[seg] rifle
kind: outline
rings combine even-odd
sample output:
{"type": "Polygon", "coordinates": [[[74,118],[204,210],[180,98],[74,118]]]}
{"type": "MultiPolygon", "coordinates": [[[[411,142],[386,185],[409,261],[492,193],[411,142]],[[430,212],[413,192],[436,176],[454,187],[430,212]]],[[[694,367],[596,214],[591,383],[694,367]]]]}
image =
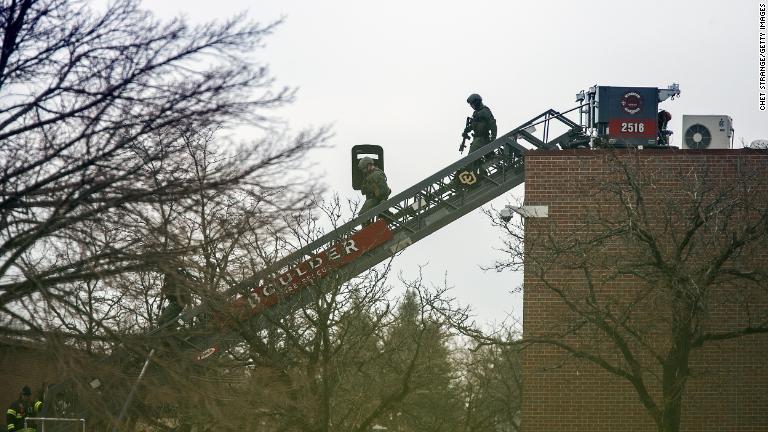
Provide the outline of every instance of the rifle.
{"type": "Polygon", "coordinates": [[[465,127],[464,131],[462,135],[463,139],[461,144],[459,148],[460,153],[462,153],[466,146],[465,142],[469,137],[468,132],[470,131],[472,123],[472,117],[467,117],[466,120],[465,127]]]}

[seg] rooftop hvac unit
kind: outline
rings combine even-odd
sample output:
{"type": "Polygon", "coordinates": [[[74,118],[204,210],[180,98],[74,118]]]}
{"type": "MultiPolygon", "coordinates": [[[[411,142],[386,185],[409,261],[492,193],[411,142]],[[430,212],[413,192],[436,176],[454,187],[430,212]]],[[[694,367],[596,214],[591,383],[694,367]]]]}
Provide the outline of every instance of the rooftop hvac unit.
{"type": "Polygon", "coordinates": [[[682,138],[682,149],[726,149],[730,148],[731,139],[733,135],[732,118],[726,115],[683,115],[682,138]]]}

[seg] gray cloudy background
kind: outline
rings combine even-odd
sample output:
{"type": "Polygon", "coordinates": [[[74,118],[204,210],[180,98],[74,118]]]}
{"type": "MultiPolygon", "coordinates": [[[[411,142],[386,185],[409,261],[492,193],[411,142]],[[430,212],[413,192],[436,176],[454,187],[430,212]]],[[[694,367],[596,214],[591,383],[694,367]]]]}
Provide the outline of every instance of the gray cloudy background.
{"type": "MultiPolygon", "coordinates": [[[[733,117],[737,147],[759,138],[768,138],[768,112],[758,110],[758,0],[707,1],[481,1],[246,0],[144,0],[144,5],[163,18],[184,15],[193,23],[226,18],[242,11],[264,23],[285,17],[285,21],[257,55],[269,65],[278,85],[298,86],[297,102],[274,113],[298,129],[309,126],[333,125],[332,147],[313,153],[314,168],[330,192],[336,191],[344,198],[359,198],[350,186],[349,151],[354,144],[378,144],[385,148],[386,171],[394,194],[456,160],[464,118],[472,112],[464,100],[470,93],[479,92],[496,117],[500,135],[549,108],[563,111],[575,106],[574,94],[593,85],[665,87],[673,82],[680,83],[681,97],[660,105],[672,113],[673,145],[679,145],[682,114],[725,114],[733,117]]],[[[425,281],[439,285],[446,277],[460,303],[471,305],[481,322],[500,321],[509,315],[519,318],[522,314],[522,298],[509,292],[521,284],[520,274],[484,272],[478,266],[489,265],[500,256],[498,233],[478,210],[407,249],[395,262],[395,270],[415,278],[418,264],[426,264],[425,281]]],[[[508,197],[501,197],[494,205],[502,206],[508,197]]],[[[522,186],[513,192],[521,195],[522,186]]]]}

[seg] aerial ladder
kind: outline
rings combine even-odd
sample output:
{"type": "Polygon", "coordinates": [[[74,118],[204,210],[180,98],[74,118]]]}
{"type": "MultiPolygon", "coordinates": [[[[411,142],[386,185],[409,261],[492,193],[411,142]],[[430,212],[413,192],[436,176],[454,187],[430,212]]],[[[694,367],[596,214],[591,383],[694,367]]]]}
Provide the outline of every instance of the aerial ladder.
{"type": "MultiPolygon", "coordinates": [[[[667,120],[660,117],[665,111],[658,112],[658,103],[680,95],[679,85],[674,83],[665,89],[653,87],[644,88],[595,86],[576,95],[577,106],[564,112],[547,110],[472,153],[426,178],[334,230],[265,268],[229,289],[225,294],[231,301],[230,324],[250,323],[254,320],[278,320],[293,308],[306,304],[320,293],[311,286],[333,274],[333,283],[342,283],[384,261],[406,248],[524,182],[524,154],[528,149],[523,142],[537,149],[552,150],[593,147],[599,143],[604,147],[623,148],[632,147],[669,148],[668,139],[671,132],[666,130],[667,120]],[[566,114],[578,110],[579,122],[569,119],[566,114]],[[557,122],[562,133],[550,139],[557,122]],[[535,126],[542,126],[541,138],[534,135],[535,126]],[[366,224],[375,217],[377,222],[366,224]]],[[[198,360],[203,360],[224,350],[238,339],[235,331],[214,331],[199,346],[198,360]]],[[[184,314],[187,318],[199,312],[197,307],[184,314]]],[[[220,322],[219,329],[233,328],[220,322]]]]}
{"type": "MultiPolygon", "coordinates": [[[[183,312],[174,323],[152,330],[148,335],[161,336],[169,334],[180,343],[182,351],[190,353],[195,361],[204,362],[234,346],[242,340],[238,329],[244,326],[262,328],[322,295],[323,283],[341,284],[394,256],[406,248],[524,182],[524,153],[530,148],[552,150],[590,145],[583,127],[564,115],[578,108],[564,112],[547,110],[479,149],[458,160],[321,237],[259,271],[251,277],[232,285],[220,295],[222,305],[214,306],[204,303],[183,312]],[[565,126],[566,132],[552,139],[549,135],[553,121],[565,126]],[[542,139],[534,135],[535,127],[542,125],[542,139]]],[[[51,388],[44,415],[65,417],[80,405],[73,398],[71,384],[66,382],[51,388]],[[60,406],[69,407],[62,412],[60,406]]],[[[119,431],[128,408],[156,350],[151,349],[114,422],[113,432],[119,431]]]]}
{"type": "MultiPolygon", "coordinates": [[[[551,150],[589,145],[589,138],[584,135],[582,126],[555,110],[547,110],[472,153],[426,178],[323,236],[276,262],[229,289],[224,295],[231,299],[228,317],[212,318],[222,330],[192,344],[199,348],[195,358],[201,361],[225,350],[239,339],[232,325],[234,319],[239,325],[248,320],[277,320],[294,308],[308,303],[321,293],[312,286],[332,274],[334,284],[343,283],[382,262],[415,243],[524,182],[524,152],[529,149],[520,143],[524,142],[536,148],[551,150]],[[567,132],[550,140],[549,136],[552,121],[562,122],[567,132]],[[543,138],[534,137],[535,126],[543,124],[543,138]]],[[[198,309],[193,309],[182,315],[182,322],[194,316],[198,309]]]]}

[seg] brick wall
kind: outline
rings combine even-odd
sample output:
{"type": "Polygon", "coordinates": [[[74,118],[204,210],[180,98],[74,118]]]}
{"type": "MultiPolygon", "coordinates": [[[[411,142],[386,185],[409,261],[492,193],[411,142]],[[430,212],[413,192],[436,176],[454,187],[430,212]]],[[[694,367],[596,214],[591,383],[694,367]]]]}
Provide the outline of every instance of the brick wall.
{"type": "MultiPolygon", "coordinates": [[[[757,174],[753,190],[734,192],[753,194],[764,206],[768,189],[760,180],[768,178],[768,153],[757,151],[631,150],[615,151],[570,150],[566,151],[530,151],[526,156],[525,205],[548,205],[549,218],[529,218],[525,220],[524,338],[569,336],[560,339],[584,353],[596,353],[614,365],[625,368],[627,363],[601,331],[580,323],[562,298],[577,299],[578,307],[587,307],[588,279],[592,280],[598,303],[612,313],[625,313],[631,326],[640,330],[642,342],[661,353],[669,346],[664,319],[669,316],[669,299],[655,293],[642,278],[623,273],[618,275],[611,272],[612,263],[631,263],[634,256],[633,245],[611,238],[592,245],[587,258],[576,253],[559,251],[552,245],[567,246],[574,239],[594,239],[599,232],[617,227],[603,222],[616,218],[623,211],[615,196],[604,191],[617,189],[623,178],[622,167],[635,167],[645,183],[653,185],[644,190],[645,205],[659,221],[671,221],[661,235],[673,238],[684,207],[674,207],[691,199],[692,184],[704,178],[710,190],[731,187],[743,173],[757,174]],[[582,259],[592,265],[589,277],[579,265],[582,259]]],[[[524,350],[523,372],[524,380],[523,426],[525,431],[654,431],[658,429],[630,383],[593,363],[549,344],[536,344],[524,350]]],[[[691,358],[693,376],[687,382],[682,411],[682,431],[768,431],[768,334],[758,334],[706,345],[691,358]]],[[[713,292],[702,327],[709,331],[736,329],[768,310],[764,289],[741,289],[725,284],[713,292]],[[750,310],[744,307],[749,297],[750,310]]],[[[662,371],[648,350],[637,344],[630,347],[644,371],[644,378],[652,397],[658,400],[662,390],[654,376],[662,371]]],[[[768,241],[747,248],[739,260],[746,263],[768,263],[768,241]]],[[[713,239],[713,251],[722,239],[713,239]]]]}
{"type": "MultiPolygon", "coordinates": [[[[32,390],[35,397],[44,382],[52,383],[57,377],[51,354],[41,347],[16,343],[0,342],[0,403],[3,408],[7,408],[11,402],[17,399],[23,386],[28,385],[32,390]]],[[[3,417],[3,425],[6,418],[3,417]]]]}

